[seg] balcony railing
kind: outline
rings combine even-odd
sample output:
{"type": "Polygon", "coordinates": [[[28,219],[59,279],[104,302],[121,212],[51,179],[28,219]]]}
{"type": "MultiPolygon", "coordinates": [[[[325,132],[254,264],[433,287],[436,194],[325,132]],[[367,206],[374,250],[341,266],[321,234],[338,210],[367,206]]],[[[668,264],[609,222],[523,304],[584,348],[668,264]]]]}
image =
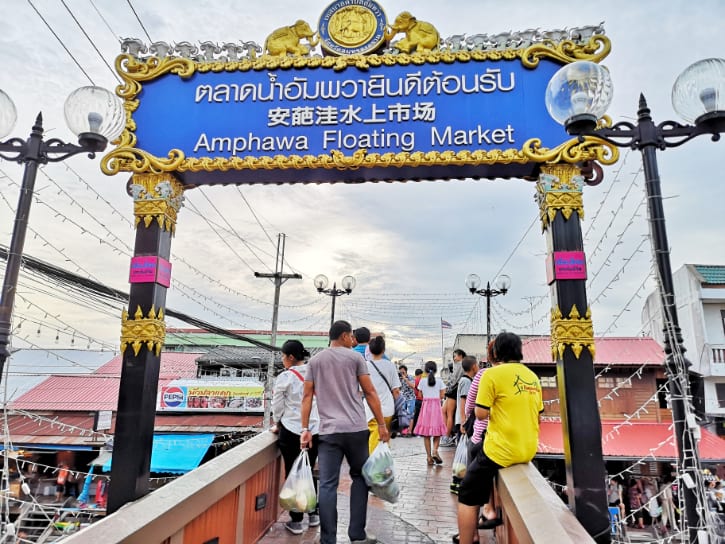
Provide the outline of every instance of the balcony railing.
{"type": "Polygon", "coordinates": [[[710,375],[715,376],[725,376],[725,344],[708,344],[708,351],[710,355],[710,375]]]}

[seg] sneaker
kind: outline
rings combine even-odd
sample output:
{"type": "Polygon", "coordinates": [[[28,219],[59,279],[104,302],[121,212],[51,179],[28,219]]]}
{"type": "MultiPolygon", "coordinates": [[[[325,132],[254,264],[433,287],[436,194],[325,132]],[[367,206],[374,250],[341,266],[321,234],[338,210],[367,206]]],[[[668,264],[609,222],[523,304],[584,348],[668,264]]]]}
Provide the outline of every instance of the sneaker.
{"type": "Polygon", "coordinates": [[[446,437],[448,436],[441,438],[440,446],[443,447],[456,447],[456,441],[455,437],[446,437]]]}
{"type": "Polygon", "coordinates": [[[301,522],[288,521],[283,525],[287,530],[293,534],[298,535],[302,534],[304,531],[301,522]]]}
{"type": "Polygon", "coordinates": [[[361,540],[353,540],[352,539],[351,544],[375,544],[378,542],[376,537],[373,535],[368,533],[365,539],[361,540]]]}
{"type": "Polygon", "coordinates": [[[320,525],[320,518],[318,514],[309,514],[309,527],[316,527],[320,525]]]}

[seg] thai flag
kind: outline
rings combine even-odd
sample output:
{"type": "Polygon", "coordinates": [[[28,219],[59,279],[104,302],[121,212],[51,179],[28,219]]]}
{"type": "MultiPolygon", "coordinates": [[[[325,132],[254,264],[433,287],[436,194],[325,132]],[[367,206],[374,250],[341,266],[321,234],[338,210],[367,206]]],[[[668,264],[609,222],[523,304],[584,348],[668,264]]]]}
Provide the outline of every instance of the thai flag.
{"type": "Polygon", "coordinates": [[[441,318],[441,328],[444,329],[452,329],[452,324],[447,321],[446,321],[441,318]]]}

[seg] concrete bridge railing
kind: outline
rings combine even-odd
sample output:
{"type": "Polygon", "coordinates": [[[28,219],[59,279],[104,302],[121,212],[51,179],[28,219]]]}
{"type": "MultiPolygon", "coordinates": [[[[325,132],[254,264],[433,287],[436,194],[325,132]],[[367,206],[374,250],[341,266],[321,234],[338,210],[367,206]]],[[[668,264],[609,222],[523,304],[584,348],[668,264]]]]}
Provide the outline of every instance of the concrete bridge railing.
{"type": "MultiPolygon", "coordinates": [[[[283,480],[282,464],[276,444],[276,434],[263,432],[161,488],[65,539],[64,544],[104,543],[145,544],[255,544],[279,517],[278,493],[283,480]]],[[[497,529],[497,542],[511,544],[586,544],[594,542],[532,464],[514,466],[501,470],[497,488],[498,502],[502,509],[504,524],[497,529]]]]}
{"type": "Polygon", "coordinates": [[[227,543],[254,544],[279,517],[278,492],[283,481],[282,465],[276,444],[277,436],[268,432],[263,432],[148,495],[124,506],[116,512],[65,539],[66,544],[111,543],[146,544],[181,544],[191,542],[198,544],[223,544],[227,543]]]}
{"type": "Polygon", "coordinates": [[[515,465],[500,470],[497,488],[498,503],[502,509],[503,525],[497,528],[497,542],[512,544],[543,544],[547,543],[568,544],[594,544],[594,540],[585,530],[573,514],[557,495],[532,463],[515,465]]]}

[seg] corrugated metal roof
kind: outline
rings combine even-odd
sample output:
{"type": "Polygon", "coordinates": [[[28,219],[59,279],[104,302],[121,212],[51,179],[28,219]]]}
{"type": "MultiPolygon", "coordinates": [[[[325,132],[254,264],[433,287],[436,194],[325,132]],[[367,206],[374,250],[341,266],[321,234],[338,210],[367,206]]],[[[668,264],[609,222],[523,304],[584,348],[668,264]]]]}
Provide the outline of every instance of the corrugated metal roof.
{"type": "MultiPolygon", "coordinates": [[[[602,443],[604,458],[638,459],[653,456],[658,459],[677,459],[677,453],[674,435],[670,423],[606,421],[602,423],[602,443]]],[[[564,454],[561,422],[546,421],[540,423],[540,429],[538,453],[560,455],[564,454]]],[[[710,462],[725,462],[725,440],[705,429],[701,429],[701,438],[698,444],[700,459],[710,462]]]]}
{"type": "MultiPolygon", "coordinates": [[[[250,365],[256,368],[262,365],[266,366],[270,359],[270,352],[262,348],[251,346],[224,346],[215,348],[204,354],[198,357],[197,361],[203,364],[246,365],[250,365]]],[[[309,352],[313,355],[328,347],[326,345],[323,347],[317,347],[307,348],[309,352]]],[[[275,365],[282,368],[281,356],[281,352],[275,352],[275,365]]]]}
{"type": "MultiPolygon", "coordinates": [[[[11,403],[11,408],[29,410],[85,411],[116,410],[117,406],[122,358],[119,354],[93,373],[80,376],[52,376],[21,396],[11,403]]],[[[162,352],[159,385],[160,387],[174,379],[196,377],[196,359],[199,353],[186,353],[162,352]]]]}
{"type": "Polygon", "coordinates": [[[7,387],[9,401],[18,398],[23,394],[42,382],[50,375],[67,374],[87,374],[94,371],[106,362],[113,356],[113,352],[105,351],[75,350],[69,349],[56,350],[27,349],[20,349],[12,353],[6,364],[8,378],[7,387]]]}
{"type": "Polygon", "coordinates": [[[86,414],[69,414],[42,416],[44,419],[11,413],[8,417],[9,434],[14,445],[40,444],[73,445],[83,445],[97,447],[103,445],[107,439],[103,433],[92,433],[94,416],[86,414]]]}
{"type": "Polygon", "coordinates": [[[707,265],[692,265],[702,277],[705,284],[720,285],[725,285],[725,266],[707,265]]]}
{"type": "MultiPolygon", "coordinates": [[[[160,379],[169,380],[183,378],[191,378],[196,377],[196,361],[203,353],[183,352],[161,352],[160,379]]],[[[120,376],[122,361],[122,355],[118,355],[97,370],[94,374],[103,374],[116,376],[120,376]]]]}
{"type": "Polygon", "coordinates": [[[117,406],[120,377],[88,375],[86,376],[52,376],[11,403],[10,408],[25,410],[94,411],[101,410],[116,410],[117,406]]]}
{"type": "Polygon", "coordinates": [[[155,419],[155,428],[156,432],[226,432],[238,431],[242,428],[246,428],[261,427],[262,416],[258,415],[228,414],[192,414],[164,415],[158,414],[155,419]]]}
{"type": "MultiPolygon", "coordinates": [[[[92,433],[95,416],[87,414],[57,414],[41,416],[17,414],[8,415],[8,425],[12,442],[17,445],[30,444],[87,445],[98,447],[104,445],[107,440],[107,435],[112,435],[115,424],[115,414],[113,419],[112,428],[98,433],[92,433]]],[[[241,414],[180,414],[176,415],[158,414],[155,418],[155,432],[170,432],[193,433],[199,432],[216,433],[237,432],[241,430],[261,427],[262,416],[241,414]]]]}
{"type": "MultiPolygon", "coordinates": [[[[209,332],[192,329],[167,329],[165,342],[165,346],[252,346],[245,341],[209,332]]],[[[329,340],[328,334],[320,332],[290,331],[286,332],[278,332],[275,345],[280,346],[289,339],[300,340],[308,350],[311,347],[327,347],[329,340]]],[[[271,333],[263,331],[233,330],[231,331],[265,343],[271,343],[271,333]]]]}
{"type": "MultiPolygon", "coordinates": [[[[595,338],[595,365],[604,365],[639,366],[648,364],[653,365],[663,365],[665,356],[663,350],[652,337],[608,337],[606,338],[595,338]]],[[[524,363],[533,365],[544,364],[551,364],[552,360],[550,336],[534,337],[523,339],[523,347],[524,363]]]]}

